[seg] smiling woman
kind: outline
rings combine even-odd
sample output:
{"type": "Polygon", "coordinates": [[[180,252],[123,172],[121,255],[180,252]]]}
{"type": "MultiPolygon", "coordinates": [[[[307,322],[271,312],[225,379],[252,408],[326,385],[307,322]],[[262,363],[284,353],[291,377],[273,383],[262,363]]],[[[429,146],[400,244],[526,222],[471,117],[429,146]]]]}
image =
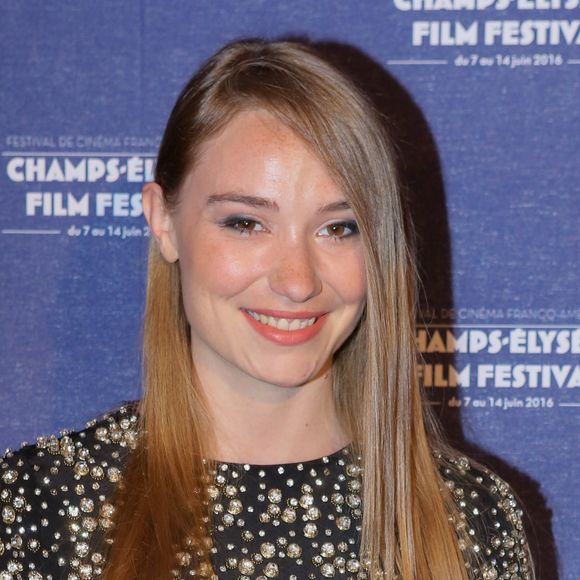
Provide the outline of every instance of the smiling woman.
{"type": "MultiPolygon", "coordinates": [[[[331,366],[331,358],[357,325],[364,308],[366,289],[362,247],[351,208],[327,168],[295,132],[264,109],[238,112],[219,133],[207,141],[195,165],[181,185],[179,203],[173,210],[167,209],[160,184],[148,183],[143,192],[144,211],[167,262],[179,260],[184,309],[190,329],[193,363],[212,414],[217,436],[214,456],[233,461],[270,462],[317,457],[333,451],[348,442],[347,434],[321,430],[319,417],[335,412],[332,405],[323,411],[318,401],[323,393],[332,391],[332,377],[322,370],[331,366]],[[254,437],[239,439],[240,421],[237,405],[221,405],[218,413],[217,401],[238,399],[241,405],[255,391],[270,386],[296,387],[309,383],[294,411],[299,422],[288,416],[288,393],[275,388],[280,405],[269,399],[267,413],[254,437]],[[259,443],[265,432],[269,433],[267,445],[259,443]]],[[[330,416],[333,425],[339,422],[330,416]]]]}
{"type": "Polygon", "coordinates": [[[353,83],[309,48],[296,43],[248,41],[229,44],[210,59],[185,87],[171,114],[159,152],[155,180],[143,188],[143,209],[154,238],[150,250],[144,346],[145,376],[143,399],[88,425],[87,430],[44,441],[7,456],[2,464],[4,528],[0,528],[0,568],[8,577],[136,579],[178,577],[310,579],[324,577],[442,580],[469,578],[533,578],[519,507],[509,487],[492,473],[455,454],[444,442],[418,387],[415,336],[414,272],[390,142],[374,109],[353,83]]]}

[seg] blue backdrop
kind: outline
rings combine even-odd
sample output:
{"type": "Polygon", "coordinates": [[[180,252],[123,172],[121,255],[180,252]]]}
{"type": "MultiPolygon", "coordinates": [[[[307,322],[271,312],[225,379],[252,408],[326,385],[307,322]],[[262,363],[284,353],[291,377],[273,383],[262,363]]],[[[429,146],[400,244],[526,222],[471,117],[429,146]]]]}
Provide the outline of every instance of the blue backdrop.
{"type": "Polygon", "coordinates": [[[525,502],[532,522],[541,579],[580,579],[579,479],[580,341],[577,266],[579,254],[580,31],[579,0],[286,0],[164,0],[77,2],[0,0],[0,229],[1,348],[0,445],[14,447],[41,434],[76,426],[124,400],[139,397],[139,351],[148,232],[141,214],[139,191],[151,170],[162,129],[177,93],[198,65],[224,43],[242,36],[304,36],[353,74],[390,118],[399,148],[409,204],[415,218],[424,297],[416,338],[426,361],[422,369],[425,385],[455,444],[493,467],[512,484],[525,502]]]}

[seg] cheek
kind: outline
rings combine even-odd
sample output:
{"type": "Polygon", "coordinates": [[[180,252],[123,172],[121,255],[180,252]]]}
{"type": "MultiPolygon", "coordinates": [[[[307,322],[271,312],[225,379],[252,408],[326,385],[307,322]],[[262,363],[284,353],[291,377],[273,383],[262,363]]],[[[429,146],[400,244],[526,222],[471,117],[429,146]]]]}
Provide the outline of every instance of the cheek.
{"type": "Polygon", "coordinates": [[[260,265],[250,253],[233,247],[222,240],[217,240],[209,238],[202,239],[188,240],[180,246],[180,261],[184,299],[187,303],[194,295],[198,299],[204,296],[209,300],[213,298],[233,296],[241,292],[251,284],[260,274],[260,265]]]}
{"type": "Polygon", "coordinates": [[[339,265],[335,265],[330,268],[328,280],[331,280],[331,284],[344,303],[349,305],[362,306],[366,299],[366,277],[364,263],[362,256],[357,254],[344,258],[339,265]]]}

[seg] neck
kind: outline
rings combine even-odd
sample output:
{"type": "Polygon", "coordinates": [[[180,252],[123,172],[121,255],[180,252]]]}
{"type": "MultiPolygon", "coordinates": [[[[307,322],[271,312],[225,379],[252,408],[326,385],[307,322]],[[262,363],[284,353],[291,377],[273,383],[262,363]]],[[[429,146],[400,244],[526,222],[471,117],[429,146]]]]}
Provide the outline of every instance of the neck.
{"type": "Polygon", "coordinates": [[[332,385],[331,365],[312,380],[300,386],[288,387],[261,382],[251,377],[240,378],[239,374],[222,373],[218,375],[213,368],[208,368],[196,360],[196,372],[206,396],[214,427],[214,458],[226,462],[260,464],[293,463],[313,459],[334,453],[349,443],[349,437],[340,424],[335,408],[332,385]]]}

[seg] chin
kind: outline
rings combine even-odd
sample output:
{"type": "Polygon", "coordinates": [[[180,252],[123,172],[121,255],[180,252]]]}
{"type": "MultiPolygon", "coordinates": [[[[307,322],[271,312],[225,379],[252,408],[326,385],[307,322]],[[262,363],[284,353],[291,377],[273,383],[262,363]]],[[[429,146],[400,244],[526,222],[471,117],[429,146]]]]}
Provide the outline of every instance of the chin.
{"type": "Polygon", "coordinates": [[[266,375],[253,375],[260,380],[267,383],[284,388],[298,388],[316,379],[322,375],[326,369],[326,365],[322,365],[321,369],[317,365],[309,368],[300,373],[295,364],[294,368],[273,369],[266,375]]]}
{"type": "Polygon", "coordinates": [[[286,374],[280,374],[272,375],[274,374],[262,375],[254,375],[257,379],[267,384],[283,388],[296,388],[302,386],[307,383],[313,378],[310,375],[306,377],[303,375],[299,376],[294,373],[290,373],[286,374]]]}

